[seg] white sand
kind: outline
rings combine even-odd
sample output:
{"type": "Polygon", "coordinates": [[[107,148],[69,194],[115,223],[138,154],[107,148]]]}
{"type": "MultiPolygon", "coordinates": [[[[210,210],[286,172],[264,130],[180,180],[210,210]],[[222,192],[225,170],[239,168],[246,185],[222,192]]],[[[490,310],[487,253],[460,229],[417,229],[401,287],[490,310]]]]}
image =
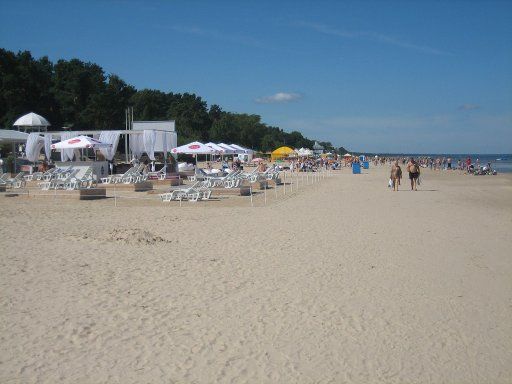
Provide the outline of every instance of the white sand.
{"type": "Polygon", "coordinates": [[[355,177],[348,170],[273,202],[269,191],[269,205],[263,207],[261,194],[251,209],[248,198],[184,205],[122,201],[116,209],[111,200],[87,202],[46,198],[0,197],[0,383],[297,383],[511,383],[512,377],[512,180],[511,176],[477,177],[426,171],[421,192],[403,191],[394,193],[387,189],[387,166],[355,177]]]}

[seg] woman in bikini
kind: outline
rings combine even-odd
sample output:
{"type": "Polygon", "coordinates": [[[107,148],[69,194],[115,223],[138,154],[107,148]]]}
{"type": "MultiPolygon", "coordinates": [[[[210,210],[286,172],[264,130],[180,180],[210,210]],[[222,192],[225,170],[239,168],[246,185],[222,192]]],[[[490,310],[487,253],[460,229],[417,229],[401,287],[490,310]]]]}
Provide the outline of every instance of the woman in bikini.
{"type": "Polygon", "coordinates": [[[398,191],[398,187],[400,183],[400,181],[402,177],[402,171],[398,161],[397,159],[393,164],[392,168],[391,169],[391,173],[390,177],[392,181],[393,185],[393,191],[398,191]]]}

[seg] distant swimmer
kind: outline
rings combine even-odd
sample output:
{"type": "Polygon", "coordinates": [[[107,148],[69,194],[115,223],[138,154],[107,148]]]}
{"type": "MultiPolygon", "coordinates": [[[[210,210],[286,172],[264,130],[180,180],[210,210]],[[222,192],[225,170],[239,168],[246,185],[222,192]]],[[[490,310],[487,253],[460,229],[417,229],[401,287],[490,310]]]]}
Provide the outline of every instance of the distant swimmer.
{"type": "Polygon", "coordinates": [[[409,177],[411,184],[411,190],[417,191],[417,182],[420,175],[420,168],[418,163],[411,157],[407,165],[407,169],[409,173],[409,177]]]}
{"type": "Polygon", "coordinates": [[[402,171],[398,161],[397,159],[393,164],[391,169],[391,173],[390,177],[392,181],[393,187],[393,191],[398,191],[398,186],[400,185],[400,181],[402,177],[402,171]]]}

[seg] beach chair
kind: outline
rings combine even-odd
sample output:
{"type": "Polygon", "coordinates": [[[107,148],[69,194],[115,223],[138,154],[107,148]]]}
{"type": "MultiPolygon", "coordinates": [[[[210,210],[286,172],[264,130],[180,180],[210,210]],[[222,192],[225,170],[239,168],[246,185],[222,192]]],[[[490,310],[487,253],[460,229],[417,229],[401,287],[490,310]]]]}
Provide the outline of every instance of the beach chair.
{"type": "Polygon", "coordinates": [[[145,166],[144,164],[140,164],[137,166],[132,168],[131,172],[128,173],[119,178],[114,180],[114,182],[127,184],[138,183],[147,180],[148,175],[146,174],[148,173],[143,173],[145,166]]]}
{"type": "Polygon", "coordinates": [[[147,179],[152,179],[165,180],[166,176],[166,170],[167,166],[166,164],[163,168],[158,171],[152,172],[148,172],[147,175],[147,179]]]}
{"type": "Polygon", "coordinates": [[[7,173],[2,173],[0,176],[0,184],[5,185],[10,178],[10,175],[7,173]]]}
{"type": "Polygon", "coordinates": [[[19,172],[14,178],[10,178],[6,180],[5,184],[10,187],[15,189],[24,188],[26,184],[26,180],[24,178],[25,172],[19,172]]]}
{"type": "Polygon", "coordinates": [[[242,179],[240,176],[242,171],[238,170],[233,172],[232,172],[225,176],[221,177],[215,176],[211,176],[206,179],[208,188],[223,186],[225,188],[232,188],[237,186],[241,183],[242,179]]]}
{"type": "Polygon", "coordinates": [[[70,175],[71,173],[75,173],[72,165],[65,168],[58,168],[53,174],[52,178],[57,178],[55,179],[63,180],[67,179],[70,175]]]}
{"type": "Polygon", "coordinates": [[[40,180],[49,181],[53,178],[56,177],[56,173],[60,172],[59,168],[55,168],[57,167],[49,169],[45,172],[44,172],[40,179],[40,180]]]}
{"type": "Polygon", "coordinates": [[[139,166],[133,166],[128,169],[124,174],[120,174],[110,175],[106,177],[101,178],[101,182],[106,184],[115,183],[130,183],[134,174],[139,168],[139,166]]]}
{"type": "Polygon", "coordinates": [[[68,177],[64,178],[60,177],[56,179],[54,179],[49,182],[48,189],[71,189],[71,185],[72,181],[76,176],[79,171],[79,169],[73,169],[70,173],[66,173],[68,177]]]}
{"type": "Polygon", "coordinates": [[[83,175],[79,177],[78,174],[69,180],[64,187],[66,189],[89,189],[93,187],[97,186],[97,180],[92,167],[88,167],[85,171],[83,175]]]}
{"type": "Polygon", "coordinates": [[[31,174],[29,174],[24,176],[25,181],[40,180],[43,174],[43,172],[35,172],[31,174]]]}
{"type": "Polygon", "coordinates": [[[168,202],[174,200],[186,200],[190,201],[195,202],[199,200],[206,200],[210,199],[212,191],[208,187],[206,181],[198,181],[190,186],[173,189],[166,193],[160,195],[161,200],[164,202],[168,202]]]}

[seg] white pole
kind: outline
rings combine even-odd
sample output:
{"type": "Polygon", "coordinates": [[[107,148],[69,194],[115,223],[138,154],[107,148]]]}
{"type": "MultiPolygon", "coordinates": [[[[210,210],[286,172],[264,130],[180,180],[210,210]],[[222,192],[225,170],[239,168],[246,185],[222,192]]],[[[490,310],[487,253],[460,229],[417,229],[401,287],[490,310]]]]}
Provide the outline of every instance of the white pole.
{"type": "Polygon", "coordinates": [[[125,155],[126,163],[130,162],[129,161],[128,146],[128,107],[125,111],[125,132],[126,130],[125,137],[125,155]]]}
{"type": "Polygon", "coordinates": [[[114,183],[114,195],[115,207],[117,207],[117,200],[116,187],[116,183],[114,183]]]}

